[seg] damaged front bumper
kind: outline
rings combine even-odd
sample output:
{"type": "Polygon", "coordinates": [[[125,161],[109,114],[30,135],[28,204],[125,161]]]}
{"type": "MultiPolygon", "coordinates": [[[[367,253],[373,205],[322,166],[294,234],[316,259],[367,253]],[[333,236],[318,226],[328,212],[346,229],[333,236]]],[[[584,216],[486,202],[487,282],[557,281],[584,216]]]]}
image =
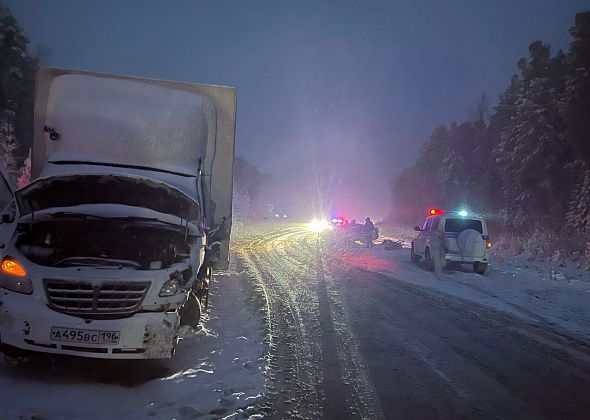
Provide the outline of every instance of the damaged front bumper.
{"type": "Polygon", "coordinates": [[[31,296],[8,292],[3,292],[0,296],[0,340],[3,344],[34,351],[106,359],[156,359],[171,358],[178,340],[177,333],[180,321],[177,311],[163,312],[139,312],[123,319],[85,319],[57,312],[30,299],[31,296]]]}

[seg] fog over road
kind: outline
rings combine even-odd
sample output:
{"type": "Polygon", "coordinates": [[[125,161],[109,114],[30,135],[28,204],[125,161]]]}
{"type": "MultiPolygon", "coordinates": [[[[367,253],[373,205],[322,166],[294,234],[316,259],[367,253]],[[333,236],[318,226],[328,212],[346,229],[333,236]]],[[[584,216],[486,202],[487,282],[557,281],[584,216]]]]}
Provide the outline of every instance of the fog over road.
{"type": "MultiPolygon", "coordinates": [[[[396,268],[395,276],[387,276],[351,266],[329,235],[319,235],[307,231],[303,225],[255,227],[236,241],[242,271],[252,279],[266,298],[274,392],[269,401],[271,417],[334,418],[408,418],[419,419],[448,418],[586,418],[590,412],[590,343],[540,323],[530,324],[505,313],[404,281],[406,276],[416,276],[416,267],[408,259],[396,268]]],[[[425,270],[423,276],[435,276],[425,270]]]]}

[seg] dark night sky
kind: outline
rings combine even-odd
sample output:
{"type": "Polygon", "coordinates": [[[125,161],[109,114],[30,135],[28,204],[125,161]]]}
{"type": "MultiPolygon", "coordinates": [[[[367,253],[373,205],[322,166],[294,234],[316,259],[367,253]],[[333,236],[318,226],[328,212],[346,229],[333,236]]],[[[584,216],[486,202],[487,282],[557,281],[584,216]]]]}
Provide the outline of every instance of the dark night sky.
{"type": "Polygon", "coordinates": [[[590,8],[590,0],[523,0],[287,1],[158,1],[4,0],[26,31],[33,47],[40,44],[50,49],[46,65],[168,79],[237,86],[238,92],[238,152],[272,175],[306,180],[310,173],[336,178],[342,187],[334,192],[333,202],[353,213],[385,214],[389,203],[388,183],[392,173],[413,163],[420,145],[437,124],[468,118],[469,111],[484,91],[494,101],[516,71],[516,60],[525,55],[531,41],[542,38],[556,49],[567,47],[575,13],[590,8]]]}

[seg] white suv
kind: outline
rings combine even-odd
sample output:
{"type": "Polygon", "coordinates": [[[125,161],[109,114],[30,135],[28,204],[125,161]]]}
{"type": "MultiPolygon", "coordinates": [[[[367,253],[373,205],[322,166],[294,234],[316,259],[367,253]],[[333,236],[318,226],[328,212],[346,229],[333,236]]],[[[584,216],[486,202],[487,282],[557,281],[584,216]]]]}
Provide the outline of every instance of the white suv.
{"type": "Polygon", "coordinates": [[[443,253],[447,264],[451,263],[471,263],[475,272],[482,275],[486,270],[488,265],[491,244],[486,224],[483,217],[463,211],[446,213],[433,208],[421,227],[415,226],[414,229],[419,232],[417,237],[411,242],[411,260],[416,263],[423,258],[427,269],[434,270],[433,257],[437,244],[442,244],[443,253]]]}

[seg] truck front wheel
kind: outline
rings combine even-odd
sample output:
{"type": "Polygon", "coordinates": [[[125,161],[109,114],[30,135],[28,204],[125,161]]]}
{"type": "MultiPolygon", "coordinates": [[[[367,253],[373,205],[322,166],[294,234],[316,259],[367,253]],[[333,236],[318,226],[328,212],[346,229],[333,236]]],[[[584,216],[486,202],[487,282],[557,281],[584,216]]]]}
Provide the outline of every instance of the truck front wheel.
{"type": "Polygon", "coordinates": [[[487,268],[488,265],[489,264],[476,261],[476,262],[473,263],[473,268],[475,273],[482,275],[484,274],[487,268]]]}
{"type": "Polygon", "coordinates": [[[199,299],[195,293],[191,291],[189,295],[188,299],[183,306],[179,308],[180,323],[183,325],[189,326],[193,328],[197,328],[200,321],[201,313],[201,304],[199,299]]]}
{"type": "Polygon", "coordinates": [[[0,342],[0,352],[4,354],[5,357],[11,361],[16,361],[21,360],[27,357],[30,352],[26,350],[5,344],[0,342]]]}

